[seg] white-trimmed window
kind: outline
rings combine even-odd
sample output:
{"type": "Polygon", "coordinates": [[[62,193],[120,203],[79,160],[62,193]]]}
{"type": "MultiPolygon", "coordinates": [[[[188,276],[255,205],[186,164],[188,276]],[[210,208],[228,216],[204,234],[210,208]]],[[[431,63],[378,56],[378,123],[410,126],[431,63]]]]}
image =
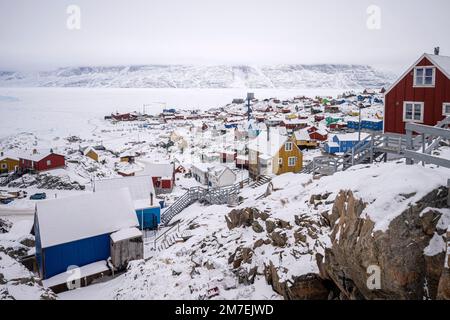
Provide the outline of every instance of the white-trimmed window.
{"type": "Polygon", "coordinates": [[[414,70],[414,87],[434,87],[435,85],[435,80],[436,68],[434,67],[416,67],[414,70]]]}
{"type": "Polygon", "coordinates": [[[283,164],[283,158],[279,158],[278,160],[278,164],[281,165],[283,164]]]}
{"type": "Polygon", "coordinates": [[[450,103],[443,103],[443,115],[446,116],[450,116],[450,103]]]}
{"type": "Polygon", "coordinates": [[[47,166],[50,166],[51,164],[51,160],[47,160],[46,162],[47,166]]]}
{"type": "Polygon", "coordinates": [[[423,122],[424,114],[424,103],[422,102],[404,102],[403,115],[403,121],[406,122],[417,122],[421,123],[423,122]]]}
{"type": "Polygon", "coordinates": [[[291,167],[295,166],[296,165],[297,157],[289,157],[288,160],[288,166],[291,167]]]}
{"type": "Polygon", "coordinates": [[[292,151],[293,149],[293,143],[291,142],[286,142],[285,145],[285,151],[292,151]]]}

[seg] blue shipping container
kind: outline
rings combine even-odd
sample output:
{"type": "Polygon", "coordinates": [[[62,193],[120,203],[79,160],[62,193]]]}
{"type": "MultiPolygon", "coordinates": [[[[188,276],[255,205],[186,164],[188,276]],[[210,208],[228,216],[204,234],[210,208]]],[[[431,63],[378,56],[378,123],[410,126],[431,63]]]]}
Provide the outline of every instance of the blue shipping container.
{"type": "Polygon", "coordinates": [[[161,210],[160,206],[154,206],[156,207],[152,207],[140,209],[135,209],[136,213],[139,223],[141,229],[156,229],[160,222],[160,214],[161,210]]]}

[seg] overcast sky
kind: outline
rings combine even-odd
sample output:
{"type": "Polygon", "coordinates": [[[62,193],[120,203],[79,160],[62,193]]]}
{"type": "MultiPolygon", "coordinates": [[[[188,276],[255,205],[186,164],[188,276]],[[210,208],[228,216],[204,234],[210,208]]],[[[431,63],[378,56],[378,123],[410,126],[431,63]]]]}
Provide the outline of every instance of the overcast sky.
{"type": "Polygon", "coordinates": [[[432,52],[434,47],[440,45],[442,55],[450,55],[450,0],[314,0],[121,0],[0,0],[0,70],[44,70],[64,66],[134,64],[226,64],[333,63],[368,64],[397,72],[413,62],[424,52],[432,52]],[[67,25],[68,15],[66,11],[69,5],[78,5],[81,11],[81,30],[68,30],[67,25]],[[371,30],[367,26],[367,8],[371,5],[377,5],[381,10],[380,29],[371,30]]]}

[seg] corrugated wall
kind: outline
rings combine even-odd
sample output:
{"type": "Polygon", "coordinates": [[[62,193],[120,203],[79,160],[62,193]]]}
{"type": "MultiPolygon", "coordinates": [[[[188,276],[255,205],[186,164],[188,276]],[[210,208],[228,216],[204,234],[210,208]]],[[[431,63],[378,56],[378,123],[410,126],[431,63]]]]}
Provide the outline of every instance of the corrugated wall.
{"type": "Polygon", "coordinates": [[[68,266],[83,266],[94,262],[108,259],[110,255],[110,234],[105,234],[71,242],[50,247],[43,249],[42,257],[43,265],[43,279],[47,279],[53,276],[67,271],[68,266]]]}

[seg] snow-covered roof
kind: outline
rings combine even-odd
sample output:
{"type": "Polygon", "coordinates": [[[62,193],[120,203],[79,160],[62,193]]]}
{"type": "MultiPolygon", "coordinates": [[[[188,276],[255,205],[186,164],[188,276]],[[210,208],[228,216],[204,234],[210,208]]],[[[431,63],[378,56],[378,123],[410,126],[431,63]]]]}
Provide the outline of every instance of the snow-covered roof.
{"type": "MultiPolygon", "coordinates": [[[[109,271],[106,260],[101,260],[103,261],[98,261],[78,268],[79,272],[80,273],[76,272],[75,279],[71,277],[72,280],[82,279],[89,276],[109,271]]],[[[68,274],[65,272],[54,276],[48,279],[42,281],[44,287],[50,288],[54,286],[67,283],[68,278],[68,274]]]]}
{"type": "Polygon", "coordinates": [[[86,147],[83,152],[83,155],[86,155],[91,151],[95,153],[97,153],[97,152],[93,147],[89,146],[90,147],[86,147]]]}
{"type": "Polygon", "coordinates": [[[145,165],[144,170],[138,174],[140,175],[144,175],[154,177],[171,177],[173,174],[174,169],[174,165],[172,163],[166,162],[162,163],[158,163],[152,162],[148,160],[141,160],[140,162],[145,165]]]}
{"type": "Polygon", "coordinates": [[[116,243],[117,242],[124,240],[140,237],[142,237],[142,233],[139,229],[135,227],[131,227],[131,228],[122,229],[118,231],[111,234],[111,240],[116,243]]]}
{"type": "Polygon", "coordinates": [[[254,139],[250,141],[248,145],[248,149],[259,152],[262,154],[272,157],[277,153],[288,138],[285,136],[281,135],[277,132],[270,131],[269,136],[269,142],[267,139],[267,131],[260,134],[254,139]]]}
{"type": "Polygon", "coordinates": [[[385,95],[389,93],[403,78],[411,72],[422,59],[426,58],[432,62],[439,70],[445,74],[448,79],[450,79],[450,57],[446,56],[427,54],[425,53],[409,68],[385,91],[385,95]]]}
{"type": "Polygon", "coordinates": [[[17,154],[8,152],[9,153],[3,153],[2,157],[1,155],[0,157],[0,161],[7,159],[17,160],[17,161],[19,160],[19,156],[17,154]]]}
{"type": "Polygon", "coordinates": [[[308,129],[304,129],[294,132],[295,138],[296,140],[307,141],[311,140],[310,136],[307,130],[308,129]]]}
{"type": "Polygon", "coordinates": [[[137,200],[150,199],[150,192],[155,196],[155,192],[151,176],[145,175],[147,176],[141,175],[143,176],[137,176],[117,178],[101,180],[95,181],[95,191],[104,191],[117,190],[125,188],[128,188],[133,201],[137,200]]]}
{"type": "Polygon", "coordinates": [[[425,57],[427,58],[437,67],[450,79],[450,57],[448,56],[434,55],[430,54],[426,54],[425,57]]]}
{"type": "Polygon", "coordinates": [[[45,248],[95,236],[114,232],[126,228],[138,226],[138,222],[129,191],[124,189],[105,191],[64,198],[43,201],[38,203],[36,212],[39,225],[39,232],[42,247],[45,248]]]}
{"type": "MultiPolygon", "coordinates": [[[[335,136],[340,140],[338,141],[356,141],[360,140],[357,138],[359,137],[358,132],[353,132],[355,133],[337,134],[332,136],[331,139],[335,136]]],[[[362,141],[370,135],[367,133],[361,132],[361,136],[360,137],[362,141]]]]}
{"type": "Polygon", "coordinates": [[[31,151],[26,151],[18,153],[17,155],[19,158],[33,161],[37,162],[43,159],[49,155],[53,153],[54,154],[58,154],[55,152],[51,152],[51,150],[39,150],[35,152],[31,151]]]}

